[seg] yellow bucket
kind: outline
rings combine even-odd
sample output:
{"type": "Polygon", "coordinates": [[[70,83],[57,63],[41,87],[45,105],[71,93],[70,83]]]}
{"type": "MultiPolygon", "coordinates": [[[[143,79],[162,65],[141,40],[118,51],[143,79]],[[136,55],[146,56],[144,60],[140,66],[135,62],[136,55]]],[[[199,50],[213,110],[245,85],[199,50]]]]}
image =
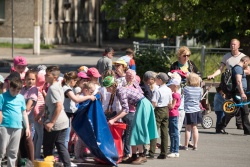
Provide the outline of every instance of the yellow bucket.
{"type": "Polygon", "coordinates": [[[54,166],[54,162],[55,162],[54,156],[46,156],[48,157],[44,158],[44,160],[35,160],[34,163],[34,167],[53,167],[54,166]]]}

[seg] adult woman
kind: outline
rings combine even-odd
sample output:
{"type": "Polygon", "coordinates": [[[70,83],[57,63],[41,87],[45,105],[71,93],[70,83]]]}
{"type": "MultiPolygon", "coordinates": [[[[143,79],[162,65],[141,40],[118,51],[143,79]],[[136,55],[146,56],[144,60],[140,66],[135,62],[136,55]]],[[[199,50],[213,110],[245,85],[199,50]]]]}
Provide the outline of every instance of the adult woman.
{"type": "MultiPolygon", "coordinates": [[[[185,74],[192,72],[195,73],[199,73],[198,69],[195,65],[189,58],[191,54],[191,52],[189,48],[185,46],[181,46],[183,47],[180,47],[177,53],[178,59],[178,60],[171,65],[170,70],[170,71],[175,70],[179,70],[185,74]]],[[[179,115],[178,124],[179,134],[181,131],[182,127],[185,116],[184,105],[184,97],[182,94],[181,99],[181,104],[178,110],[179,110],[179,115]]],[[[189,146],[192,147],[191,141],[190,141],[189,146]]],[[[182,79],[185,79],[185,77],[182,77],[182,79]]],[[[180,88],[179,90],[181,90],[180,88]]],[[[191,138],[189,139],[191,140],[191,138]]],[[[179,136],[180,138],[180,135],[179,136]]]]}
{"type": "Polygon", "coordinates": [[[116,82],[117,82],[119,86],[126,86],[127,84],[125,76],[126,76],[126,71],[128,70],[127,63],[123,60],[118,60],[114,62],[113,63],[115,67],[116,78],[116,82]]]}
{"type": "Polygon", "coordinates": [[[177,53],[178,59],[178,60],[171,65],[170,70],[170,71],[175,70],[180,70],[185,73],[190,72],[198,73],[198,69],[195,65],[191,60],[189,60],[190,55],[191,57],[191,52],[189,48],[185,46],[181,46],[183,47],[180,47],[177,53]]]}
{"type": "Polygon", "coordinates": [[[157,131],[155,118],[154,114],[154,110],[152,104],[145,98],[143,94],[138,91],[124,87],[120,86],[119,88],[118,84],[112,76],[106,76],[103,81],[103,85],[108,89],[106,90],[112,94],[116,94],[117,97],[122,107],[122,110],[115,116],[107,122],[112,125],[113,124],[118,120],[122,118],[128,114],[129,112],[129,105],[133,105],[137,107],[136,108],[135,117],[133,121],[132,126],[130,137],[130,145],[133,146],[138,146],[139,156],[137,159],[136,150],[132,150],[132,155],[131,160],[132,164],[141,164],[142,162],[146,162],[146,158],[144,154],[143,153],[143,144],[149,144],[152,139],[158,138],[158,133],[157,131]]]}

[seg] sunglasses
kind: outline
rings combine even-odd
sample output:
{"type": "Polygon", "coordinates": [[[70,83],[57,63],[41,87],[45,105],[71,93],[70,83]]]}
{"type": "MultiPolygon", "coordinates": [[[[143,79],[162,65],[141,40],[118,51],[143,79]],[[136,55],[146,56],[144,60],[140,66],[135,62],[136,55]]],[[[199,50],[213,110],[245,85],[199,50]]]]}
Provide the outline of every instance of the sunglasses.
{"type": "Polygon", "coordinates": [[[190,55],[184,55],[181,57],[190,57],[190,55]]]}

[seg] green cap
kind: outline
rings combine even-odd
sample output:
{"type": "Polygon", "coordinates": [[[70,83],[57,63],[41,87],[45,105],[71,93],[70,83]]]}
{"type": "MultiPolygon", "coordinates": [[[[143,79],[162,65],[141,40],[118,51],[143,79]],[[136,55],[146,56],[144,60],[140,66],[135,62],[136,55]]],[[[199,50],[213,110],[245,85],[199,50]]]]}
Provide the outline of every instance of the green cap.
{"type": "Polygon", "coordinates": [[[112,86],[115,81],[114,77],[112,76],[106,76],[103,80],[103,85],[104,87],[108,87],[112,86]]]}

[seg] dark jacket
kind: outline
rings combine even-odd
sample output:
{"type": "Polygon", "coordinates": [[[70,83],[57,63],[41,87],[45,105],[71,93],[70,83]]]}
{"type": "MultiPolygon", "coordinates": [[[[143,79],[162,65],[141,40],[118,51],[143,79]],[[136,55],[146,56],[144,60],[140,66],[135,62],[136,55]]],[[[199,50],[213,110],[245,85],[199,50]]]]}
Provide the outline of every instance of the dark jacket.
{"type": "MultiPolygon", "coordinates": [[[[188,63],[188,67],[189,65],[188,70],[189,72],[193,72],[199,74],[198,68],[197,68],[193,62],[189,60],[188,63]]],[[[170,67],[170,71],[173,70],[180,70],[180,69],[178,65],[178,61],[174,62],[170,67]]]]}

